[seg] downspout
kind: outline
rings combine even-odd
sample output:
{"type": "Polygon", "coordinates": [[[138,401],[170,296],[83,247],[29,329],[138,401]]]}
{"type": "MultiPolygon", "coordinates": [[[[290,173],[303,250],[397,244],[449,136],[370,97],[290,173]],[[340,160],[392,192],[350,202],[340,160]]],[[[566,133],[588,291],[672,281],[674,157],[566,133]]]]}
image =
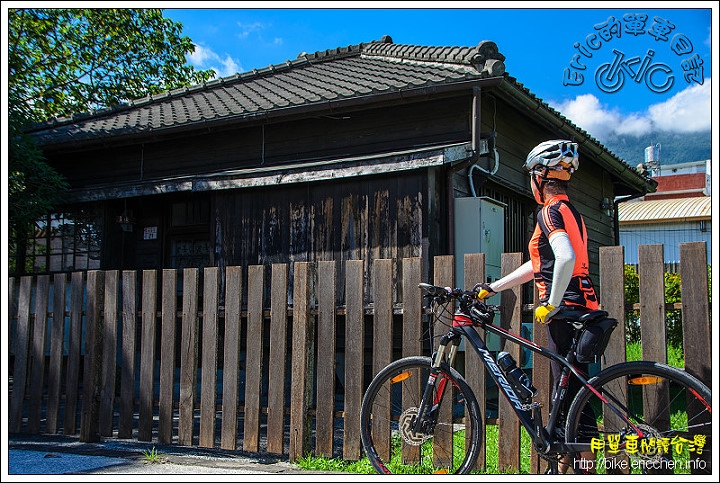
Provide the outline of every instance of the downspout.
{"type": "MultiPolygon", "coordinates": [[[[471,142],[472,150],[469,157],[448,170],[446,180],[446,192],[448,216],[448,231],[447,235],[448,243],[448,252],[454,255],[454,228],[455,224],[454,211],[454,192],[453,175],[463,169],[470,165],[470,176],[473,168],[479,157],[481,106],[481,88],[473,85],[472,117],[471,120],[471,142]]],[[[474,189],[471,182],[471,187],[474,196],[474,189]]]]}

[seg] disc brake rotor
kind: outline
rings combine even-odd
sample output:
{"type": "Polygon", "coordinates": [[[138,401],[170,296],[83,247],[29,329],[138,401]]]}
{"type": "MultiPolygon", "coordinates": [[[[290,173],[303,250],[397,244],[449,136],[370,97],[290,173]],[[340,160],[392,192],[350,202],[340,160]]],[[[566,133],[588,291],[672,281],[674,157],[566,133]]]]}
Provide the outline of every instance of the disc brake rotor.
{"type": "Polygon", "coordinates": [[[402,437],[403,441],[410,445],[415,446],[420,445],[432,437],[432,435],[430,434],[417,433],[412,430],[418,414],[418,408],[413,407],[405,410],[399,417],[399,431],[402,437]]]}

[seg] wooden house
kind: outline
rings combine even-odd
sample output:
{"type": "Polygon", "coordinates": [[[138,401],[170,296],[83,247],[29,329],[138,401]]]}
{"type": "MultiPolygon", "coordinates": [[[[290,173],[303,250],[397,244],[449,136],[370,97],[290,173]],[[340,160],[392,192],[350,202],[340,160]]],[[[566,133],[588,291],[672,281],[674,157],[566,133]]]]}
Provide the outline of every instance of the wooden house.
{"type": "MultiPolygon", "coordinates": [[[[50,164],[68,179],[71,189],[57,213],[47,218],[48,230],[40,231],[32,248],[37,272],[101,269],[146,269],[265,264],[308,261],[363,259],[369,271],[374,258],[395,258],[397,274],[404,257],[422,256],[428,280],[433,279],[431,261],[435,255],[456,253],[455,199],[473,197],[491,200],[502,208],[502,252],[526,252],[536,210],[527,176],[521,167],[529,150],[542,140],[562,138],[578,141],[581,167],[574,176],[570,195],[585,217],[589,232],[591,272],[598,279],[598,246],[617,244],[617,210],[612,210],[615,198],[633,198],[654,190],[655,184],[537,97],[505,71],[504,57],[492,40],[469,47],[439,47],[395,44],[388,35],[380,40],[307,54],[280,64],[133,101],[109,109],[52,120],[31,129],[50,164]]],[[[482,221],[462,219],[463,225],[482,221]]]]}

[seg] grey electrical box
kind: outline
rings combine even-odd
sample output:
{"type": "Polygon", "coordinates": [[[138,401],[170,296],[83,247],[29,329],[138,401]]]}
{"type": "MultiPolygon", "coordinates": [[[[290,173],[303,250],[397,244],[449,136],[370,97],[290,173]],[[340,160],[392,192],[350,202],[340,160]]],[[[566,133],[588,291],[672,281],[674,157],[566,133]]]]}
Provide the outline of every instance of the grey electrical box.
{"type": "MultiPolygon", "coordinates": [[[[505,203],[486,197],[466,197],[464,198],[455,198],[454,211],[455,262],[456,286],[461,287],[464,280],[464,254],[484,253],[486,264],[486,283],[496,280],[501,276],[501,256],[504,250],[505,203]]],[[[473,287],[462,287],[470,290],[473,287]]],[[[479,280],[474,283],[482,282],[479,280]]]]}

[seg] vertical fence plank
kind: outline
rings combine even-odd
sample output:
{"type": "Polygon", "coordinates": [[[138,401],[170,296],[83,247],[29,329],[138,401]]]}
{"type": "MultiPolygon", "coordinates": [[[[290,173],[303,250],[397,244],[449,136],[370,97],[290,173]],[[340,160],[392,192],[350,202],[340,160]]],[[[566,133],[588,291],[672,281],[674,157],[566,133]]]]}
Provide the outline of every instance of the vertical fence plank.
{"type": "Polygon", "coordinates": [[[104,272],[93,270],[87,273],[87,298],[86,319],[84,371],[83,378],[83,397],[81,409],[80,442],[94,442],[99,441],[99,412],[100,384],[102,357],[102,337],[101,316],[103,296],[104,272]]]}
{"type": "MultiPolygon", "coordinates": [[[[680,267],[682,310],[683,340],[685,371],[701,380],[708,388],[712,389],[712,359],[710,355],[713,353],[708,298],[708,271],[706,242],[687,242],[679,244],[680,252],[680,267]]],[[[718,445],[711,440],[716,436],[710,433],[712,415],[705,411],[692,413],[687,416],[696,426],[695,434],[704,436],[708,444],[698,457],[705,463],[708,469],[712,468],[712,459],[713,449],[718,445]]],[[[700,411],[699,407],[693,406],[692,411],[700,411]]]]}
{"type": "Polygon", "coordinates": [[[289,461],[295,461],[304,456],[312,454],[311,447],[311,441],[312,419],[309,414],[309,409],[312,403],[314,355],[315,319],[311,312],[313,304],[313,292],[314,264],[307,262],[295,262],[294,267],[292,345],[291,350],[291,383],[289,461]]]}
{"type": "Polygon", "coordinates": [[[183,273],[183,300],[182,323],[181,351],[180,390],[179,403],[178,444],[188,446],[193,444],[196,386],[197,378],[198,338],[198,298],[199,268],[184,268],[183,273]]]}
{"type": "Polygon", "coordinates": [[[173,403],[175,372],[175,360],[177,309],[177,269],[164,269],[162,273],[161,331],[161,343],[159,385],[158,442],[164,444],[172,443],[173,435],[173,403]]]}
{"type": "Polygon", "coordinates": [[[119,272],[115,270],[105,272],[104,315],[102,323],[102,359],[99,426],[99,432],[101,436],[113,436],[113,421],[116,386],[117,327],[117,312],[119,272]]]}
{"type": "Polygon", "coordinates": [[[287,264],[273,264],[271,276],[271,309],[269,365],[270,371],[268,385],[267,447],[269,453],[283,454],[285,426],[285,409],[287,349],[287,318],[288,268],[287,264]]]}
{"type": "MultiPolygon", "coordinates": [[[[454,256],[450,255],[445,256],[436,256],[434,260],[434,284],[439,286],[448,287],[455,287],[454,270],[454,256]]],[[[447,432],[444,431],[434,435],[433,440],[434,449],[433,453],[434,459],[433,463],[438,467],[445,467],[451,465],[452,449],[452,432],[447,432]]],[[[452,424],[452,407],[447,405],[442,405],[440,411],[437,421],[441,424],[452,424]]],[[[446,329],[442,322],[437,321],[434,329],[435,335],[441,335],[446,329]]],[[[435,340],[430,342],[434,346],[435,340]]]]}
{"type": "MultiPolygon", "coordinates": [[[[532,381],[533,385],[537,388],[539,393],[535,401],[542,404],[543,408],[548,408],[543,414],[548,415],[552,407],[552,399],[554,391],[554,382],[551,367],[550,359],[533,354],[532,381]]],[[[549,341],[549,337],[548,328],[535,323],[533,318],[533,342],[543,347],[548,347],[549,341]]],[[[531,461],[531,472],[538,474],[542,474],[546,471],[548,464],[546,460],[537,458],[531,461]]],[[[539,297],[537,287],[533,285],[533,308],[537,306],[539,297]]]]}
{"type": "Polygon", "coordinates": [[[27,433],[36,434],[40,431],[44,381],[45,354],[49,289],[49,275],[44,275],[37,276],[35,302],[35,319],[33,323],[33,335],[31,349],[28,414],[27,433]]]}
{"type": "Polygon", "coordinates": [[[333,457],[335,408],[336,334],[336,261],[319,261],[317,272],[318,337],[317,358],[317,376],[316,415],[315,419],[316,435],[315,456],[333,457]]]}
{"type": "Polygon", "coordinates": [[[698,378],[708,387],[712,387],[712,379],[711,358],[707,356],[712,353],[712,343],[708,296],[708,270],[706,242],[687,242],[679,244],[680,250],[680,269],[682,308],[683,340],[685,364],[685,370],[698,378]]]}
{"type": "Polygon", "coordinates": [[[63,359],[63,349],[65,329],[65,311],[66,273],[59,273],[54,275],[53,288],[53,307],[51,333],[48,384],[48,399],[46,413],[46,433],[51,434],[58,433],[58,420],[59,414],[63,359]]]}
{"type": "MultiPolygon", "coordinates": [[[[393,360],[392,347],[393,332],[392,325],[392,259],[376,259],[373,264],[372,283],[374,307],[373,324],[373,346],[372,350],[373,374],[377,374],[393,360]]],[[[376,405],[372,410],[373,414],[377,414],[382,419],[374,421],[372,426],[373,438],[376,449],[381,459],[389,461],[391,440],[390,423],[390,412],[391,400],[382,401],[377,400],[376,405]]]]}
{"type": "Polygon", "coordinates": [[[24,275],[20,280],[18,304],[18,316],[16,328],[16,343],[14,347],[13,382],[13,389],[9,407],[8,422],[8,429],[10,433],[20,432],[22,426],[24,402],[25,398],[28,363],[29,334],[31,329],[30,318],[30,310],[31,296],[33,277],[24,275]]]}
{"type": "Polygon", "coordinates": [[[663,245],[656,244],[654,245],[639,245],[638,250],[639,267],[638,271],[640,290],[640,304],[642,355],[643,359],[667,363],[665,308],[663,245]]]}
{"type": "MultiPolygon", "coordinates": [[[[422,323],[423,319],[422,310],[423,293],[418,287],[419,283],[423,282],[422,275],[422,258],[418,257],[403,258],[402,275],[403,312],[402,321],[402,357],[422,355],[422,323]]],[[[402,450],[403,460],[409,464],[419,462],[420,451],[418,446],[403,444],[402,450]]],[[[414,388],[411,395],[407,393],[408,389],[403,384],[403,394],[401,395],[403,403],[403,411],[412,406],[412,398],[421,391],[419,378],[414,378],[414,388]]]]}
{"type": "MultiPolygon", "coordinates": [[[[624,247],[620,246],[600,247],[599,251],[600,273],[600,291],[599,295],[602,309],[607,311],[610,317],[618,320],[618,325],[614,330],[604,354],[601,358],[601,367],[604,368],[626,361],[625,320],[624,263],[624,247]]],[[[606,452],[605,456],[608,460],[608,473],[619,474],[628,474],[630,469],[628,456],[620,453],[613,455],[606,452]]],[[[622,427],[619,416],[611,411],[606,411],[603,415],[609,427],[622,427]]],[[[627,393],[625,388],[618,388],[617,396],[624,400],[627,393]]]]}
{"type": "MultiPolygon", "coordinates": [[[[486,408],[486,379],[485,368],[476,351],[465,342],[465,378],[476,396],[480,409],[480,432],[476,435],[466,434],[466,440],[472,437],[480,441],[480,450],[475,468],[479,470],[486,470],[486,441],[485,430],[486,408]]],[[[486,253],[477,253],[473,254],[464,254],[464,287],[474,287],[476,283],[485,280],[486,274],[485,264],[486,258],[486,253]]],[[[466,441],[467,445],[471,441],[466,441]]]]}
{"type": "MultiPolygon", "coordinates": [[[[517,472],[520,468],[520,422],[507,399],[499,394],[498,409],[498,471],[503,472],[517,472]]],[[[521,334],[521,315],[522,286],[519,285],[510,289],[502,291],[501,296],[502,305],[500,320],[502,327],[516,334],[521,334]]],[[[501,257],[501,268],[502,276],[509,274],[522,264],[522,253],[503,253],[501,257]]],[[[521,364],[520,346],[501,340],[500,348],[511,354],[517,364],[521,364]]]]}
{"type": "MultiPolygon", "coordinates": [[[[640,245],[638,248],[640,299],[641,334],[642,354],[642,359],[667,363],[665,308],[664,275],[663,245],[640,245]]],[[[644,405],[644,417],[649,421],[653,421],[655,427],[662,431],[670,428],[670,422],[666,409],[670,403],[669,388],[666,387],[664,391],[658,391],[656,398],[644,405]]]]}
{"type": "Polygon", "coordinates": [[[118,425],[118,438],[131,438],[134,422],[135,390],[136,348],[137,302],[137,272],[126,269],[123,273],[122,286],[122,338],[120,411],[118,425]]]}
{"type": "Polygon", "coordinates": [[[66,400],[63,427],[63,435],[72,435],[77,433],[77,412],[81,349],[81,340],[83,320],[83,313],[84,276],[83,272],[73,272],[71,278],[71,294],[70,323],[67,370],[66,375],[66,400]]]}
{"type": "Polygon", "coordinates": [[[243,434],[243,451],[257,452],[259,448],[261,412],[262,379],[264,359],[264,329],[263,306],[264,274],[264,265],[250,265],[248,270],[247,323],[247,342],[245,372],[246,376],[245,397],[245,408],[243,434]]]}
{"type": "Polygon", "coordinates": [[[154,408],[155,355],[156,337],[157,293],[157,270],[144,270],[143,274],[141,335],[140,348],[140,377],[139,398],[138,441],[151,441],[152,435],[154,408]]]}
{"type": "Polygon", "coordinates": [[[618,325],[612,335],[601,361],[603,368],[626,360],[625,321],[624,265],[624,247],[619,246],[600,247],[599,251],[600,261],[600,291],[599,295],[602,309],[607,311],[610,317],[618,320],[618,325]]]}
{"type": "Polygon", "coordinates": [[[345,354],[345,371],[344,380],[345,384],[343,421],[344,429],[343,458],[348,461],[357,461],[360,457],[361,444],[360,435],[360,424],[359,417],[364,387],[363,383],[364,365],[364,289],[363,276],[364,264],[363,260],[347,260],[345,265],[346,273],[346,281],[345,354]]]}
{"type": "Polygon", "coordinates": [[[237,446],[237,438],[239,379],[239,364],[241,332],[242,271],[242,267],[236,266],[226,267],[226,285],[224,331],[222,413],[221,440],[220,446],[222,449],[235,450],[237,446]]]}
{"type": "Polygon", "coordinates": [[[217,374],[218,322],[218,313],[217,309],[219,286],[219,267],[205,267],[204,272],[204,284],[202,334],[202,369],[199,446],[210,448],[214,447],[216,426],[217,380],[217,374]]]}

